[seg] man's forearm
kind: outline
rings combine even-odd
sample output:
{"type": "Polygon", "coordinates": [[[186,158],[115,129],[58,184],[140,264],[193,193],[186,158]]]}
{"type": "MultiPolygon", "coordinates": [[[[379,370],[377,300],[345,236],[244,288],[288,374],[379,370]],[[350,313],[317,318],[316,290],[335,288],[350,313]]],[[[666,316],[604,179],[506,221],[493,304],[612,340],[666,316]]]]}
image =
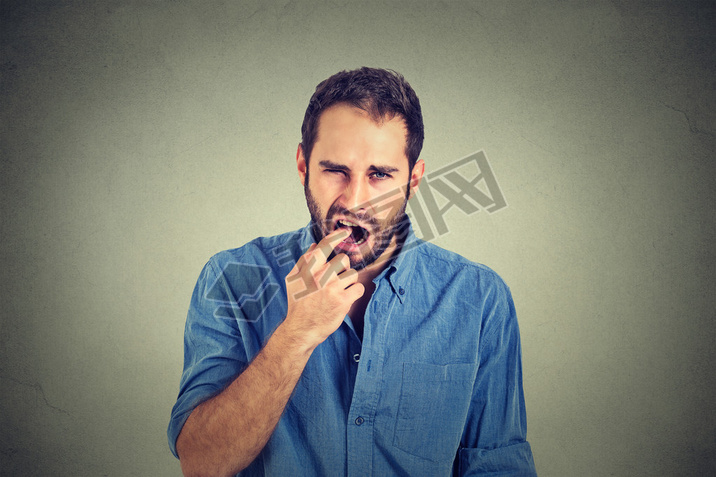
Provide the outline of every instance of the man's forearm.
{"type": "Polygon", "coordinates": [[[350,267],[350,262],[346,254],[338,254],[329,263],[327,259],[337,244],[349,236],[348,230],[339,229],[326,236],[317,244],[312,244],[286,278],[287,296],[287,316],[249,366],[221,393],[196,407],[187,420],[177,439],[176,448],[184,474],[188,476],[220,476],[233,475],[251,464],[267,443],[276,426],[313,350],[338,328],[352,305],[364,293],[364,285],[357,283],[358,273],[350,267]]]}
{"type": "Polygon", "coordinates": [[[224,391],[196,407],[187,420],[177,440],[177,449],[183,473],[187,476],[202,475],[233,475],[248,466],[256,457],[267,443],[310,356],[312,348],[293,340],[283,325],[276,330],[263,349],[243,372],[224,391]]]}

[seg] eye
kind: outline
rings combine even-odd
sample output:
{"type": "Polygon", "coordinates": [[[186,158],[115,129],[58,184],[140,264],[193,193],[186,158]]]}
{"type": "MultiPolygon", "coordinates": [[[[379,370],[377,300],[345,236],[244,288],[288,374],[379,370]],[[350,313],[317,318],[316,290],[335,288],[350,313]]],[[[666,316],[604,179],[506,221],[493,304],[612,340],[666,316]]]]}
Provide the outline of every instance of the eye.
{"type": "Polygon", "coordinates": [[[324,172],[335,174],[345,175],[345,171],[337,169],[325,169],[324,172]]]}
{"type": "Polygon", "coordinates": [[[387,179],[391,177],[389,174],[379,171],[375,171],[371,173],[371,177],[380,180],[387,179]]]}

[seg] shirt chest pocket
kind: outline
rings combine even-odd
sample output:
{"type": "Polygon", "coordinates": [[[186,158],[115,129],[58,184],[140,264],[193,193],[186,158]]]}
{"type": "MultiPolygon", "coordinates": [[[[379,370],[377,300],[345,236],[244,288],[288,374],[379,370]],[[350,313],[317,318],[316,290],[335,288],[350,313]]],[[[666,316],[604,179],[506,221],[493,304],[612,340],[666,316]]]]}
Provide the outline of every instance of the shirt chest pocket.
{"type": "Polygon", "coordinates": [[[464,364],[436,365],[430,364],[404,363],[393,445],[413,455],[436,461],[452,461],[455,457],[463,431],[469,409],[474,381],[474,364],[464,364]]]}

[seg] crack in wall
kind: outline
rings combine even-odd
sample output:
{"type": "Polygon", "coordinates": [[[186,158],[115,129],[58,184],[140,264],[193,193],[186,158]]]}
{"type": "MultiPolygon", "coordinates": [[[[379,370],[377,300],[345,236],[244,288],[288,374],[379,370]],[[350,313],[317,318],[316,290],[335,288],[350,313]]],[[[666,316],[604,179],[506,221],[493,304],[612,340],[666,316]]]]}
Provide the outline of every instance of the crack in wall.
{"type": "Polygon", "coordinates": [[[690,131],[695,134],[702,134],[706,135],[710,137],[714,137],[716,135],[712,132],[707,130],[702,130],[695,126],[688,113],[684,110],[675,107],[665,103],[661,103],[667,108],[680,113],[684,116],[687,122],[690,131]]]}
{"type": "Polygon", "coordinates": [[[6,380],[12,382],[21,386],[28,387],[35,391],[36,399],[37,401],[41,401],[45,406],[57,412],[70,416],[72,416],[69,412],[61,408],[52,405],[48,401],[43,388],[39,383],[30,383],[22,381],[12,378],[8,377],[0,376],[0,380],[6,380]]]}

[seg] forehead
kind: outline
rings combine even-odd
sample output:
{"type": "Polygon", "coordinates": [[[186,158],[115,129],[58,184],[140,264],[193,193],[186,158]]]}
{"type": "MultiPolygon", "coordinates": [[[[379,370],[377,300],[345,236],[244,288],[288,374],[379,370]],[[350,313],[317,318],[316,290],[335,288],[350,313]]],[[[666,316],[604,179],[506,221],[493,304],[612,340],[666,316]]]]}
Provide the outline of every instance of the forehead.
{"type": "Polygon", "coordinates": [[[316,155],[320,159],[341,160],[355,160],[360,159],[376,161],[398,165],[404,161],[406,166],[408,161],[406,153],[407,135],[407,130],[404,119],[400,115],[388,116],[376,121],[369,113],[351,105],[339,104],[330,107],[324,111],[318,121],[317,136],[311,155],[316,155]]]}

